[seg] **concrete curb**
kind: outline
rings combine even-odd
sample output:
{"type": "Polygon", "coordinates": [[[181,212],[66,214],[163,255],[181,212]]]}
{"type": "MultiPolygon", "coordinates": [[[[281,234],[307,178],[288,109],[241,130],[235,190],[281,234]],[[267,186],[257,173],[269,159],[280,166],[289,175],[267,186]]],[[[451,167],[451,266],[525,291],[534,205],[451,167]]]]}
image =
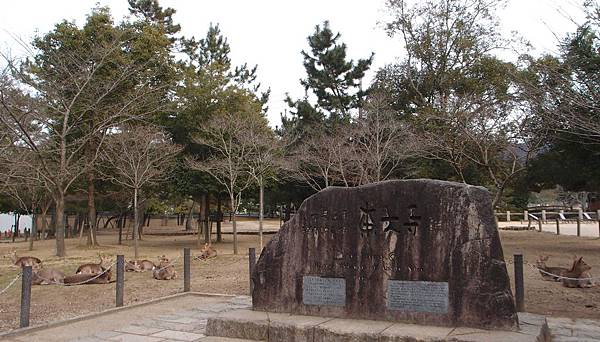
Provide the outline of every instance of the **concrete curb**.
{"type": "Polygon", "coordinates": [[[33,326],[11,330],[0,334],[0,339],[18,336],[45,329],[57,327],[81,321],[95,318],[110,314],[129,310],[158,303],[176,298],[189,296],[208,297],[213,297],[234,298],[238,295],[232,295],[213,293],[191,292],[184,292],[158,298],[143,302],[129,305],[128,306],[111,308],[100,312],[96,312],[67,319],[66,320],[54,321],[33,326]]]}

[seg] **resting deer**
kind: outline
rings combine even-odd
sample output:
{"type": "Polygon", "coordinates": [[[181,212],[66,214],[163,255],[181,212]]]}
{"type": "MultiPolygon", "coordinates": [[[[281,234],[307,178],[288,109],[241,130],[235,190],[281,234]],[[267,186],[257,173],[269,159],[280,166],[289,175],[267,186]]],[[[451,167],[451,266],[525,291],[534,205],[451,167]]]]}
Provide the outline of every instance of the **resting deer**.
{"type": "Polygon", "coordinates": [[[32,285],[44,285],[51,284],[64,283],[64,279],[65,277],[64,273],[58,270],[52,269],[48,269],[42,268],[41,264],[33,265],[33,272],[32,285]]]}
{"type": "Polygon", "coordinates": [[[174,266],[170,264],[169,259],[164,256],[158,257],[159,261],[158,265],[154,268],[153,273],[153,277],[158,280],[172,280],[177,278],[177,273],[175,270],[174,266]]]}
{"type": "Polygon", "coordinates": [[[97,264],[91,263],[82,265],[77,268],[76,273],[77,274],[97,274],[102,272],[102,270],[109,266],[112,261],[111,257],[99,255],[100,261],[101,262],[97,264]]]}
{"type": "MultiPolygon", "coordinates": [[[[572,267],[563,274],[564,277],[573,278],[591,278],[591,274],[587,271],[591,270],[591,268],[588,264],[583,261],[582,257],[575,259],[573,263],[572,267]]],[[[563,277],[562,282],[563,286],[572,288],[577,287],[590,287],[594,286],[590,279],[583,280],[569,279],[564,279],[563,277]]]]}
{"type": "Polygon", "coordinates": [[[546,265],[546,262],[549,258],[549,256],[539,256],[538,261],[537,259],[536,266],[541,274],[543,279],[549,281],[558,281],[562,280],[557,276],[563,276],[564,273],[568,271],[568,269],[564,267],[550,267],[546,265]],[[546,273],[551,273],[551,275],[546,273]]]}
{"type": "Polygon", "coordinates": [[[130,260],[126,263],[128,264],[133,268],[137,267],[137,270],[132,269],[128,270],[126,264],[125,267],[125,271],[132,271],[139,272],[152,271],[156,266],[152,261],[144,259],[145,260],[130,260]]]}
{"type": "Polygon", "coordinates": [[[124,266],[125,266],[125,271],[128,272],[141,272],[141,269],[137,261],[127,261],[124,266]]]}
{"type": "Polygon", "coordinates": [[[13,265],[20,267],[31,266],[33,266],[37,264],[41,264],[42,262],[39,258],[27,256],[21,257],[17,257],[17,255],[16,250],[13,250],[13,251],[6,255],[6,257],[10,258],[13,263],[13,265]]]}
{"type": "Polygon", "coordinates": [[[196,259],[202,260],[216,257],[217,255],[217,250],[211,246],[207,244],[206,242],[204,246],[200,252],[200,254],[196,259]]]}
{"type": "Polygon", "coordinates": [[[98,276],[98,274],[83,273],[79,273],[74,275],[67,276],[63,279],[65,284],[79,285],[90,284],[108,284],[112,277],[112,270],[101,267],[101,272],[105,272],[98,276]]]}

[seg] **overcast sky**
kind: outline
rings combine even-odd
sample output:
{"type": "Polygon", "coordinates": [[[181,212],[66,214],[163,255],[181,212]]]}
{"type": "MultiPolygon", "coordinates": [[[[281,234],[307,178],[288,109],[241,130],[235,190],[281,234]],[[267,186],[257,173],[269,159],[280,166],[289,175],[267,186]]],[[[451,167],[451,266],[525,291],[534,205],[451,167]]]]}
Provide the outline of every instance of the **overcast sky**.
{"type": "MultiPolygon", "coordinates": [[[[204,1],[162,0],[161,6],[176,8],[175,22],[181,24],[183,34],[189,36],[204,37],[210,23],[218,23],[230,43],[232,61],[237,64],[247,62],[252,65],[257,64],[260,83],[272,89],[268,115],[272,126],[280,124],[280,114],[286,107],[283,100],[287,91],[294,97],[301,97],[304,93],[298,81],[305,76],[300,51],[307,48],[306,37],[312,33],[316,24],[329,20],[332,30],[342,33],[342,41],[348,45],[349,55],[352,59],[364,58],[375,52],[374,63],[365,83],[369,83],[374,70],[394,61],[403,54],[400,39],[387,37],[379,22],[385,19],[385,0],[304,0],[300,1],[280,0],[232,0],[204,1]]],[[[0,6],[0,48],[4,52],[11,50],[13,54],[20,54],[19,49],[13,37],[29,41],[37,32],[44,33],[52,29],[53,25],[63,19],[82,24],[90,10],[95,4],[108,5],[117,21],[128,13],[126,0],[14,0],[2,2],[0,6]]],[[[507,34],[516,30],[535,47],[537,53],[555,53],[558,38],[575,29],[575,25],[569,17],[581,22],[582,16],[577,0],[511,0],[507,8],[500,13],[501,31],[507,34]]]]}

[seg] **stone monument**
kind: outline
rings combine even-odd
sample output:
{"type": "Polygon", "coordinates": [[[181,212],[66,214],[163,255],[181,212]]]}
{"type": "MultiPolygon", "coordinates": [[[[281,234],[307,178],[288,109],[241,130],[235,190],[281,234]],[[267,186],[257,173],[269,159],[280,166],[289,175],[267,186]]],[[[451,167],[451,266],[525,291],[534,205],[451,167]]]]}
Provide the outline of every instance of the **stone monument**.
{"type": "Polygon", "coordinates": [[[518,322],[508,276],[489,194],[485,188],[456,183],[430,180],[384,181],[383,182],[352,188],[330,187],[306,199],[294,217],[284,225],[263,250],[252,275],[253,286],[253,310],[334,317],[409,322],[447,326],[512,329],[517,328],[518,322]]]}

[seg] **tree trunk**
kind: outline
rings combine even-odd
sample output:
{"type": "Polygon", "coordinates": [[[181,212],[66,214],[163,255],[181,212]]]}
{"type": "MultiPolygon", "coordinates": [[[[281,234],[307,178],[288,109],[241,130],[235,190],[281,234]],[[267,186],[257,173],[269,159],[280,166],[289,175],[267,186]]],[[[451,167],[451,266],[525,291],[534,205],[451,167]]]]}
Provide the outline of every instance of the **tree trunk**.
{"type": "Polygon", "coordinates": [[[263,178],[259,176],[259,236],[260,244],[259,255],[262,251],[263,247],[263,231],[264,209],[264,189],[263,178]]]}
{"type": "Polygon", "coordinates": [[[139,221],[138,208],[138,189],[134,187],[134,225],[133,229],[134,249],[134,260],[138,260],[139,258],[138,245],[138,225],[139,221]]]}
{"type": "Polygon", "coordinates": [[[210,234],[209,225],[210,205],[210,193],[207,193],[204,200],[205,200],[204,211],[204,218],[203,222],[204,228],[204,242],[210,244],[210,234]]]}
{"type": "Polygon", "coordinates": [[[198,234],[197,239],[198,247],[201,248],[202,246],[202,234],[204,226],[203,223],[204,207],[206,194],[202,194],[199,202],[198,219],[198,234]]]}
{"type": "Polygon", "coordinates": [[[234,194],[230,194],[230,200],[232,216],[232,220],[233,240],[233,244],[234,254],[238,255],[237,234],[237,228],[236,224],[237,208],[235,205],[235,199],[234,194]]]}
{"type": "Polygon", "coordinates": [[[220,194],[217,194],[217,217],[216,230],[217,236],[216,240],[219,244],[222,240],[221,228],[221,222],[223,217],[222,213],[221,202],[221,198],[220,194]]]}
{"type": "Polygon", "coordinates": [[[193,199],[192,202],[190,209],[188,211],[187,217],[185,221],[185,230],[187,231],[191,231],[193,227],[192,228],[193,216],[193,211],[196,202],[193,199]]]}
{"type": "Polygon", "coordinates": [[[61,257],[66,257],[65,242],[65,233],[64,216],[64,212],[65,202],[63,193],[59,193],[56,197],[55,202],[55,220],[54,225],[56,244],[56,256],[61,257]]]}
{"type": "Polygon", "coordinates": [[[41,222],[42,231],[41,229],[40,239],[44,241],[46,237],[45,237],[47,226],[47,212],[50,206],[50,202],[48,202],[42,209],[41,218],[40,216],[41,222]]]}
{"type": "Polygon", "coordinates": [[[94,182],[95,178],[94,171],[91,166],[87,173],[88,191],[87,203],[88,215],[88,237],[87,246],[97,246],[98,244],[97,240],[96,225],[96,218],[97,214],[95,204],[95,187],[94,182]]]}
{"type": "Polygon", "coordinates": [[[29,246],[29,251],[32,251],[33,249],[33,242],[37,235],[37,226],[36,219],[35,208],[32,208],[32,221],[30,237],[29,246]]]}

